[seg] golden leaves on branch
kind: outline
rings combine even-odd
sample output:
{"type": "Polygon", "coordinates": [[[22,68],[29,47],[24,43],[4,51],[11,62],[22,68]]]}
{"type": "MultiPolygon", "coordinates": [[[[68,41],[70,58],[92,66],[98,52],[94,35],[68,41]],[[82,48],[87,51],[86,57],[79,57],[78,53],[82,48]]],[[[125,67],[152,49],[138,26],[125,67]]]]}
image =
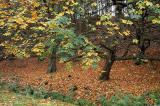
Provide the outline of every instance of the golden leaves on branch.
{"type": "Polygon", "coordinates": [[[133,23],[133,22],[129,20],[121,19],[122,23],[132,25],[133,23]]]}
{"type": "Polygon", "coordinates": [[[44,51],[45,44],[44,46],[44,44],[40,42],[41,43],[36,44],[32,49],[32,52],[34,52],[38,55],[41,56],[44,51]]]}

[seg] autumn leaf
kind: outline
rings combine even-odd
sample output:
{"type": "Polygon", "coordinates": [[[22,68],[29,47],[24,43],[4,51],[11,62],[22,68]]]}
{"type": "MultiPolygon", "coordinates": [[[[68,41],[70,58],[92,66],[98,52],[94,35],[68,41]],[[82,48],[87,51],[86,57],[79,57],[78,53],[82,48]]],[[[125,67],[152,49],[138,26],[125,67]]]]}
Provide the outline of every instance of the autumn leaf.
{"type": "Polygon", "coordinates": [[[138,10],[138,14],[142,14],[143,13],[142,10],[138,10]]]}
{"type": "Polygon", "coordinates": [[[25,21],[21,18],[18,18],[14,20],[19,24],[23,24],[24,22],[25,21]]]}
{"type": "Polygon", "coordinates": [[[101,21],[97,21],[96,24],[97,25],[101,25],[101,21]]]}
{"type": "Polygon", "coordinates": [[[128,20],[121,19],[122,23],[132,25],[134,23],[132,21],[128,20]]]}
{"type": "Polygon", "coordinates": [[[37,16],[37,11],[31,11],[31,16],[32,18],[36,18],[37,16]]]}
{"type": "Polygon", "coordinates": [[[142,9],[146,8],[145,7],[144,4],[141,3],[143,2],[139,2],[137,3],[139,8],[142,9]]]}
{"type": "Polygon", "coordinates": [[[153,19],[152,22],[153,23],[157,23],[157,19],[153,19]]]}
{"type": "Polygon", "coordinates": [[[71,10],[66,11],[67,14],[73,14],[75,13],[71,10]]]}
{"type": "Polygon", "coordinates": [[[153,6],[153,3],[148,1],[145,1],[147,7],[148,6],[153,6]]]}
{"type": "Polygon", "coordinates": [[[64,14],[64,12],[62,12],[57,15],[59,16],[63,16],[64,14]]]}
{"type": "Polygon", "coordinates": [[[36,22],[35,18],[30,18],[32,19],[29,19],[25,22],[30,23],[35,23],[36,22]]]}
{"type": "Polygon", "coordinates": [[[125,36],[120,32],[117,33],[121,36],[125,36]]]}
{"type": "Polygon", "coordinates": [[[28,25],[29,24],[24,24],[19,27],[22,29],[26,29],[26,28],[28,25]]]}
{"type": "Polygon", "coordinates": [[[138,40],[137,39],[133,39],[133,43],[138,44],[138,40]]]}
{"type": "Polygon", "coordinates": [[[40,5],[39,2],[34,2],[33,5],[34,7],[38,7],[40,5]]]}
{"type": "Polygon", "coordinates": [[[66,10],[69,8],[65,6],[64,7],[63,5],[63,9],[66,10]]]}
{"type": "Polygon", "coordinates": [[[38,29],[41,30],[45,30],[45,27],[39,26],[38,29]]]}
{"type": "Polygon", "coordinates": [[[117,30],[121,29],[120,28],[116,26],[117,27],[112,28],[116,30],[117,30]]]}
{"type": "Polygon", "coordinates": [[[97,29],[94,27],[93,26],[92,31],[95,31],[97,29]]]}
{"type": "Polygon", "coordinates": [[[2,35],[7,36],[11,35],[11,32],[6,32],[6,33],[2,35]]]}
{"type": "Polygon", "coordinates": [[[90,5],[94,6],[97,6],[97,3],[95,2],[90,5]]]}
{"type": "Polygon", "coordinates": [[[130,31],[128,30],[127,30],[123,32],[124,35],[129,36],[130,35],[130,31]]]}

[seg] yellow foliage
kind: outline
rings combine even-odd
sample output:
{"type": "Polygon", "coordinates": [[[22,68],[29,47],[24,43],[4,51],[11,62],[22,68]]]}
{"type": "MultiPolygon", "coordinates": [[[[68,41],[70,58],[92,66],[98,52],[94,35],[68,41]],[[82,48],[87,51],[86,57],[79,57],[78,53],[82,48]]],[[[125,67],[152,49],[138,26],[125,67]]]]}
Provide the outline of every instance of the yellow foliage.
{"type": "Polygon", "coordinates": [[[93,26],[92,31],[95,31],[97,29],[94,27],[93,26]]]}
{"type": "Polygon", "coordinates": [[[41,10],[46,11],[47,9],[47,7],[41,7],[41,10]]]}
{"type": "Polygon", "coordinates": [[[36,44],[36,47],[44,47],[45,45],[44,44],[40,42],[41,43],[36,44]]]}
{"type": "Polygon", "coordinates": [[[133,39],[133,43],[138,44],[138,40],[137,39],[133,39]]]}
{"type": "Polygon", "coordinates": [[[26,29],[26,28],[28,25],[29,24],[24,24],[19,27],[22,29],[26,29]]]}
{"type": "Polygon", "coordinates": [[[125,17],[129,17],[129,14],[125,14],[125,17]]]}
{"type": "Polygon", "coordinates": [[[88,44],[92,44],[92,42],[91,42],[87,39],[85,39],[85,42],[88,44]]]}
{"type": "Polygon", "coordinates": [[[117,27],[112,28],[116,30],[117,30],[121,29],[120,28],[116,26],[117,27]]]}
{"type": "Polygon", "coordinates": [[[38,7],[40,4],[39,3],[35,1],[33,4],[34,7],[38,7]]]}
{"type": "Polygon", "coordinates": [[[115,33],[113,31],[109,31],[106,33],[113,35],[115,33]]]}
{"type": "Polygon", "coordinates": [[[22,18],[18,18],[14,20],[19,24],[24,24],[24,20],[22,18]]]}
{"type": "Polygon", "coordinates": [[[35,18],[31,18],[26,21],[28,23],[35,23],[35,18]]]}
{"type": "Polygon", "coordinates": [[[121,19],[122,23],[132,25],[134,23],[132,21],[128,20],[121,19]]]}
{"type": "Polygon", "coordinates": [[[87,61],[86,64],[88,66],[92,65],[91,64],[90,61],[87,61]]]}
{"type": "Polygon", "coordinates": [[[92,53],[88,52],[87,55],[88,56],[92,56],[92,53]]]}
{"type": "Polygon", "coordinates": [[[102,23],[104,24],[102,25],[107,25],[114,26],[115,24],[110,21],[106,21],[102,23]]]}
{"type": "Polygon", "coordinates": [[[1,8],[6,8],[10,6],[6,4],[2,4],[1,2],[0,7],[1,8]]]}
{"type": "Polygon", "coordinates": [[[159,8],[160,8],[160,4],[156,4],[156,7],[159,8]]]}
{"type": "Polygon", "coordinates": [[[63,16],[64,14],[64,12],[62,12],[57,15],[59,16],[63,16]]]}
{"type": "Polygon", "coordinates": [[[69,1],[64,3],[66,3],[66,5],[68,5],[71,3],[69,1]]]}
{"type": "Polygon", "coordinates": [[[120,32],[118,32],[120,36],[122,36],[124,35],[120,32]]]}
{"type": "Polygon", "coordinates": [[[123,32],[124,35],[129,36],[130,35],[130,31],[128,30],[127,30],[123,32]]]}
{"type": "Polygon", "coordinates": [[[63,9],[66,10],[69,8],[65,6],[64,7],[63,5],[63,9]]]}
{"type": "Polygon", "coordinates": [[[4,21],[0,21],[0,25],[4,25],[5,24],[4,21]]]}
{"type": "Polygon", "coordinates": [[[148,1],[145,1],[147,7],[148,6],[153,6],[153,3],[148,1]]]}
{"type": "Polygon", "coordinates": [[[67,14],[73,14],[75,13],[71,10],[66,11],[67,14]]]}
{"type": "Polygon", "coordinates": [[[44,52],[44,49],[37,48],[33,48],[32,51],[33,52],[38,52],[36,53],[43,52],[44,52]]]}
{"type": "Polygon", "coordinates": [[[95,2],[90,5],[94,6],[97,6],[97,3],[95,2]]]}
{"type": "Polygon", "coordinates": [[[153,19],[152,22],[153,23],[157,23],[157,19],[153,19]]]}
{"type": "Polygon", "coordinates": [[[96,24],[97,25],[101,25],[101,21],[97,21],[96,24]]]}
{"type": "Polygon", "coordinates": [[[29,55],[25,50],[21,51],[20,50],[20,54],[21,54],[25,57],[27,58],[30,57],[30,53],[29,55]]]}
{"type": "Polygon", "coordinates": [[[74,2],[73,5],[78,5],[78,2],[74,2]]]}
{"type": "Polygon", "coordinates": [[[142,10],[138,10],[138,14],[142,14],[144,12],[142,10]]]}
{"type": "Polygon", "coordinates": [[[45,30],[45,27],[39,26],[38,29],[41,30],[45,30]]]}
{"type": "Polygon", "coordinates": [[[23,38],[17,35],[18,36],[14,36],[12,39],[12,40],[17,41],[24,39],[23,38]]]}
{"type": "Polygon", "coordinates": [[[144,4],[143,4],[140,2],[137,3],[139,8],[142,9],[146,8],[145,7],[144,4]]]}
{"type": "Polygon", "coordinates": [[[11,35],[11,32],[6,32],[6,33],[2,35],[7,36],[11,35]]]}
{"type": "Polygon", "coordinates": [[[56,39],[51,39],[51,42],[54,42],[55,40],[56,39]]]}
{"type": "Polygon", "coordinates": [[[24,57],[28,58],[29,56],[30,58],[30,54],[26,53],[25,52],[24,57]]]}
{"type": "Polygon", "coordinates": [[[36,55],[41,56],[42,54],[43,53],[40,52],[36,53],[36,55]]]}
{"type": "Polygon", "coordinates": [[[31,17],[33,18],[37,17],[37,11],[31,11],[31,17]]]}

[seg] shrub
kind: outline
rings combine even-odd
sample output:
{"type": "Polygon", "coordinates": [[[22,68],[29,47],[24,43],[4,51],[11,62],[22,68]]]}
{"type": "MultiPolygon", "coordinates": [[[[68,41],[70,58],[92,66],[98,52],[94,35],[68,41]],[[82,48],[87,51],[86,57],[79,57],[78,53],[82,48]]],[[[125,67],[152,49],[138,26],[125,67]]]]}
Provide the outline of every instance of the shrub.
{"type": "Polygon", "coordinates": [[[157,90],[153,92],[149,91],[138,97],[137,96],[133,97],[133,96],[129,94],[125,94],[125,96],[122,92],[118,91],[118,95],[114,96],[111,96],[110,100],[109,101],[104,98],[106,97],[101,96],[99,100],[98,99],[98,103],[102,104],[104,106],[113,106],[111,105],[118,106],[149,106],[153,105],[158,106],[160,105],[160,90],[157,90]]]}
{"type": "Polygon", "coordinates": [[[93,106],[91,102],[87,100],[83,99],[79,99],[75,102],[74,103],[75,105],[84,106],[93,106]]]}
{"type": "Polygon", "coordinates": [[[56,92],[52,92],[49,94],[51,98],[51,99],[55,100],[54,99],[63,101],[64,99],[64,98],[60,93],[56,92]]]}
{"type": "Polygon", "coordinates": [[[10,84],[9,84],[7,88],[11,91],[18,93],[19,93],[19,89],[20,85],[19,87],[18,82],[14,82],[10,84]]]}

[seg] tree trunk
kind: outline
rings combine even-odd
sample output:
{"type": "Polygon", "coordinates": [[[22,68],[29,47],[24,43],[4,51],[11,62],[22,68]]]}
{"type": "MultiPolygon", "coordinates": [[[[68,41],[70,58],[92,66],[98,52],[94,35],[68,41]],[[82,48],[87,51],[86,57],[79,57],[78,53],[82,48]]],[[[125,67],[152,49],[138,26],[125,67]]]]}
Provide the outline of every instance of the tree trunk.
{"type": "Polygon", "coordinates": [[[4,47],[2,46],[0,46],[0,61],[3,60],[3,59],[5,55],[3,51],[4,47]]]}
{"type": "Polygon", "coordinates": [[[110,72],[110,71],[115,60],[115,51],[111,51],[110,53],[109,51],[109,54],[107,58],[106,57],[106,62],[104,68],[105,73],[104,71],[99,78],[99,80],[109,80],[110,72]]]}
{"type": "Polygon", "coordinates": [[[47,73],[57,72],[56,63],[56,49],[54,47],[54,49],[50,55],[49,57],[49,61],[47,73]]]}

